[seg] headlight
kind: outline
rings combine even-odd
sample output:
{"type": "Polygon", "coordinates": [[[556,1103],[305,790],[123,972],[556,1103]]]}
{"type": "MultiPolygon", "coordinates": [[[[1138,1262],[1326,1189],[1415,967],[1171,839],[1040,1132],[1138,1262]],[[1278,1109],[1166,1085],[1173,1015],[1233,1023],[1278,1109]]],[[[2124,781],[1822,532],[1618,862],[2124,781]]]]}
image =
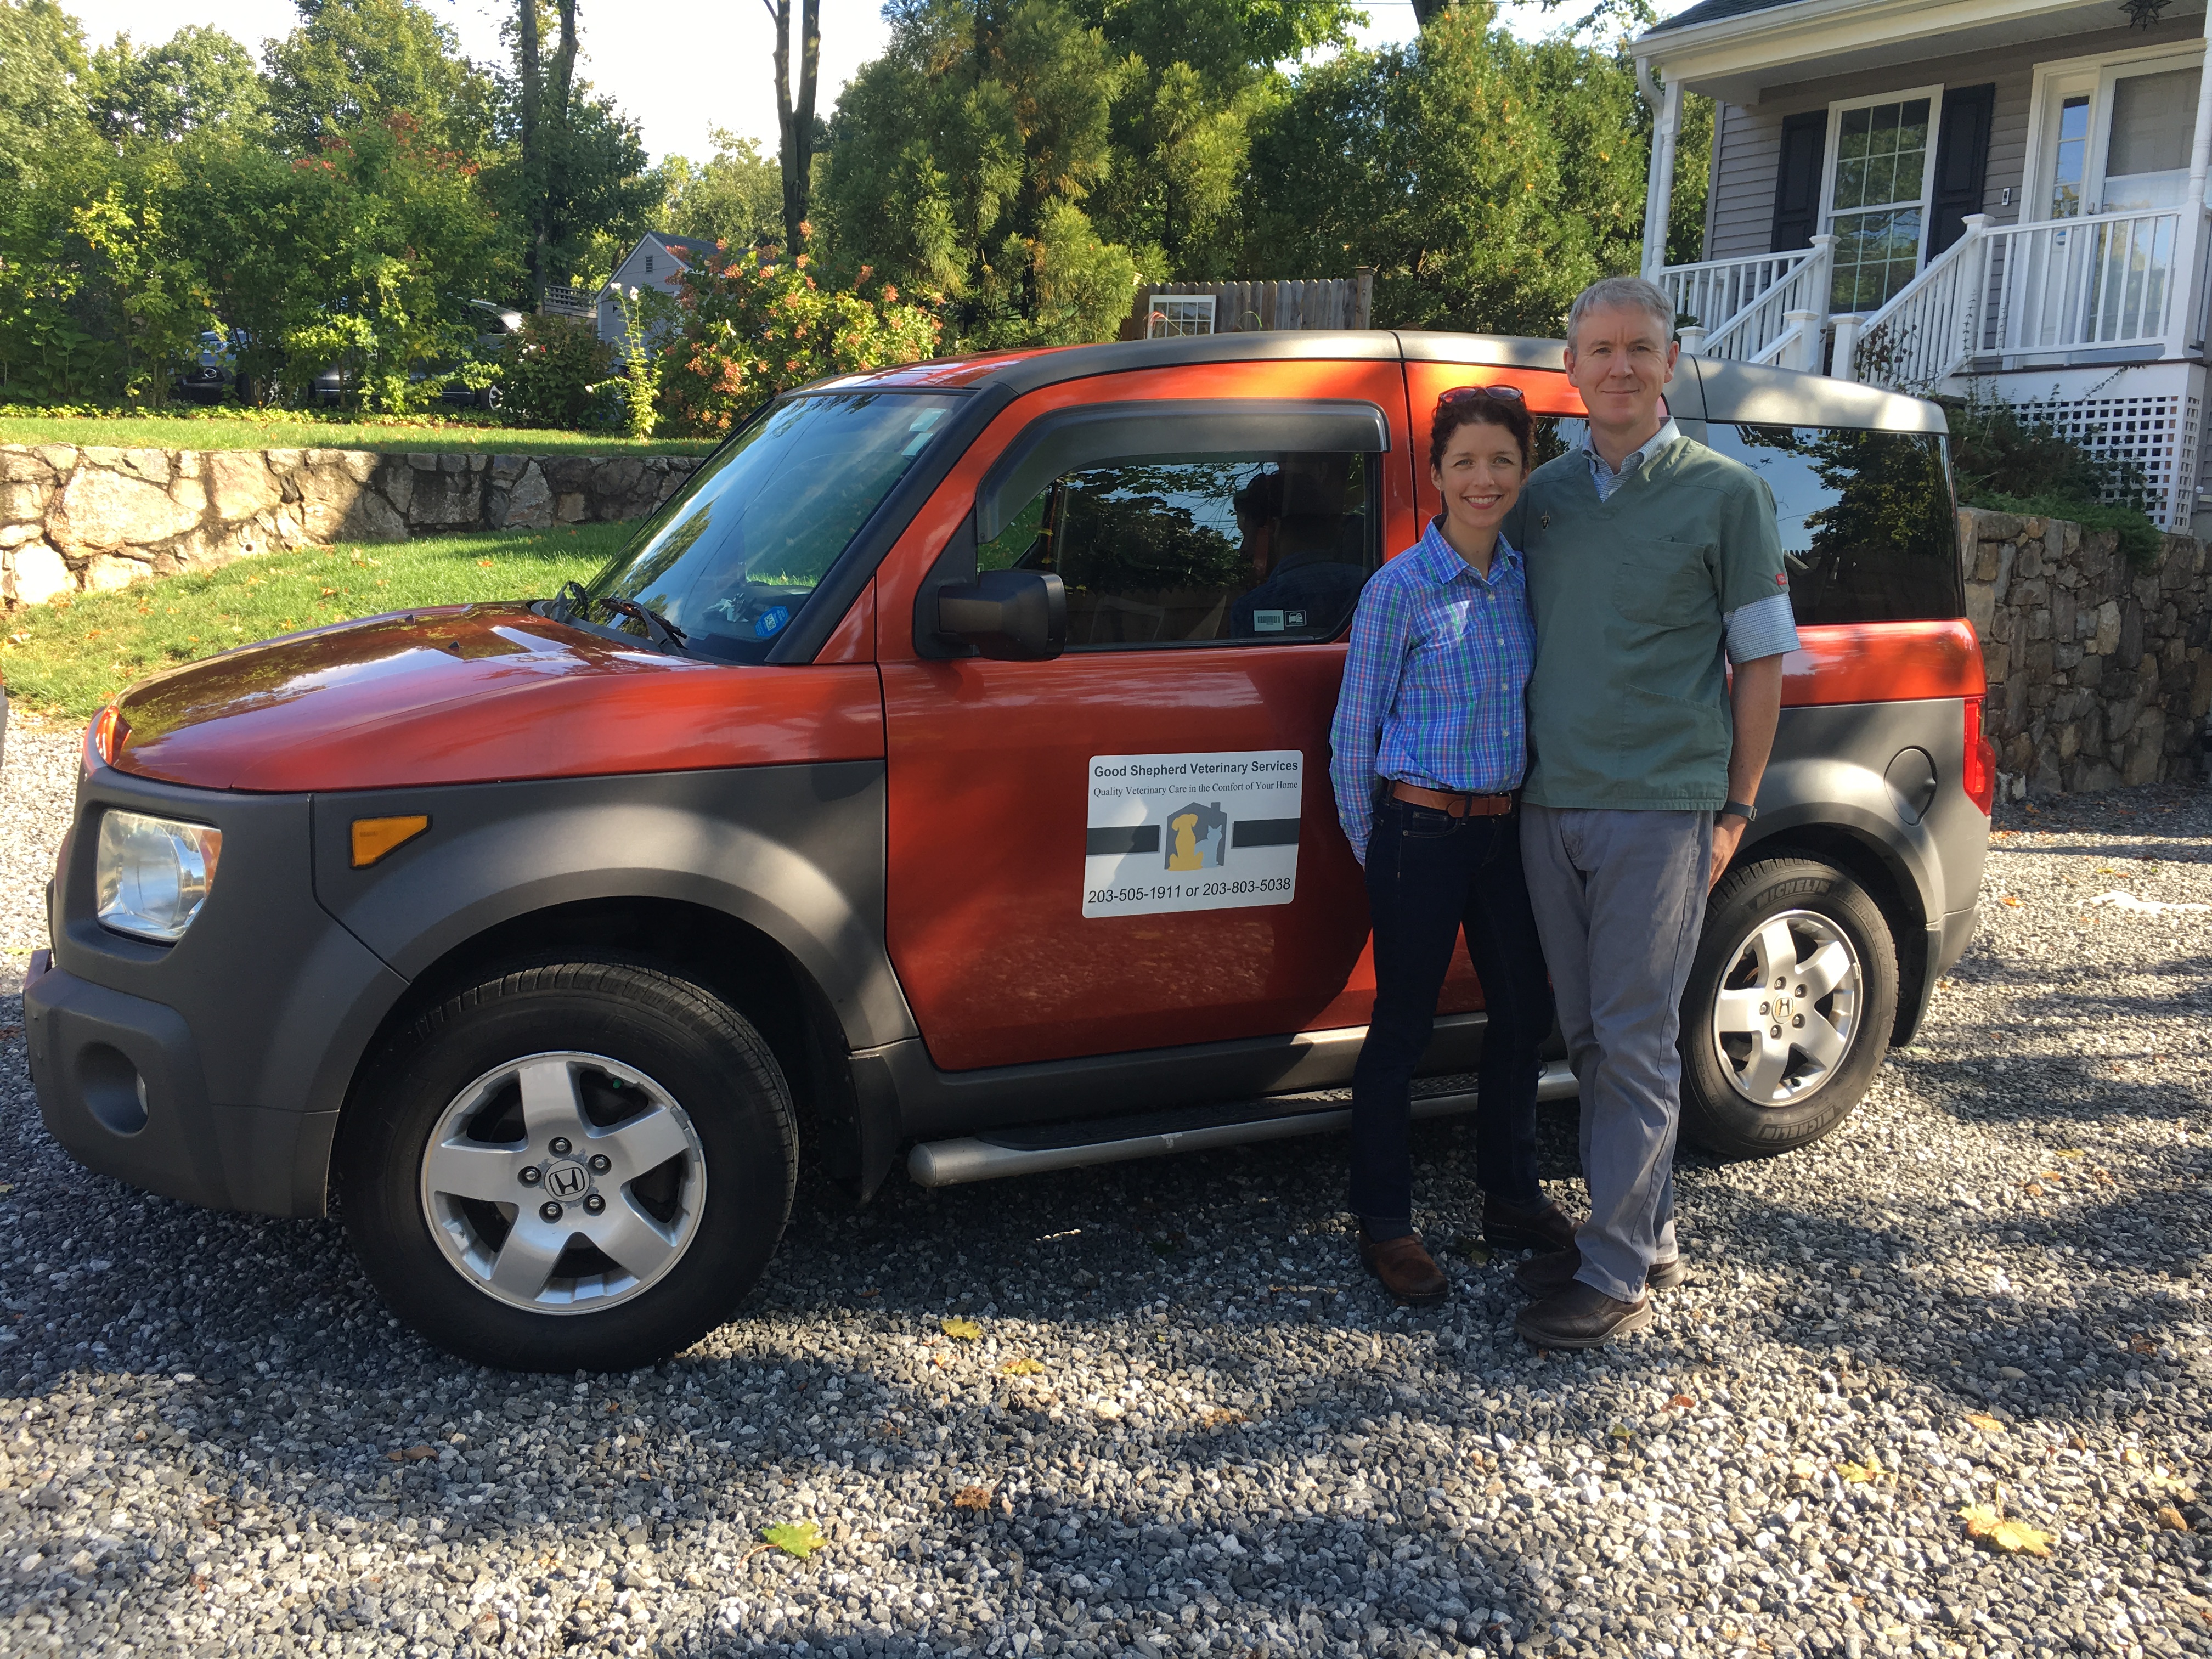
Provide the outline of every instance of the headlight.
{"type": "Polygon", "coordinates": [[[101,817],[96,864],[98,918],[103,925],[125,934],[161,942],[173,942],[181,938],[203,906],[216,874],[222,842],[220,830],[127,811],[108,811],[101,817]]]}

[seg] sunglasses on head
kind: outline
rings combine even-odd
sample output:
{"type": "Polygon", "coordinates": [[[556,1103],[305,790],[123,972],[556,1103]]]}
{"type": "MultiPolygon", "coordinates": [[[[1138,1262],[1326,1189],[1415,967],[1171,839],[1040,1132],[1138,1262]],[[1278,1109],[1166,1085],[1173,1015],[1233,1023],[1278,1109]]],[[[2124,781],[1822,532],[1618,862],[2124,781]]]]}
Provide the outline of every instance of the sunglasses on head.
{"type": "Polygon", "coordinates": [[[1525,401],[1522,391],[1509,384],[1454,388],[1443,393],[1439,399],[1440,404],[1450,404],[1486,398],[1518,404],[1525,401]]]}

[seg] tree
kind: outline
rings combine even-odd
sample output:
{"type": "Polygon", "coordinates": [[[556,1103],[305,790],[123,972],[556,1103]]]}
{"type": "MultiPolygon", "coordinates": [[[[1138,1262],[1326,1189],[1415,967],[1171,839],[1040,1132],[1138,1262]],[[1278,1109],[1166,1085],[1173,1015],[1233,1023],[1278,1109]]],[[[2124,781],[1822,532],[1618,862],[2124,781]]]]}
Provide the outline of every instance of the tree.
{"type": "Polygon", "coordinates": [[[492,90],[489,82],[459,52],[453,31],[415,0],[295,0],[303,21],[288,37],[270,43],[265,58],[271,111],[279,140],[296,154],[313,154],[326,139],[404,112],[422,141],[482,159],[488,145],[492,90]]]}
{"type": "Polygon", "coordinates": [[[49,0],[0,0],[0,177],[14,192],[39,178],[52,161],[81,152],[91,134],[74,82],[87,70],[82,33],[75,20],[49,0]]]}
{"type": "Polygon", "coordinates": [[[820,209],[829,256],[844,270],[865,264],[950,296],[956,334],[973,343],[1104,337],[1120,323],[1136,276],[1237,276],[1243,262],[1251,125],[1287,88],[1280,66],[1323,46],[1346,46],[1357,10],[1338,0],[894,0],[890,46],[847,88],[832,120],[820,209]]]}
{"type": "Polygon", "coordinates": [[[1492,27],[1490,7],[1468,3],[1437,15],[1413,44],[1344,54],[1305,70],[1291,95],[1268,112],[1254,140],[1252,265],[1286,272],[1374,267],[1377,323],[1538,335],[1556,334],[1573,295],[1595,277],[1638,268],[1650,121],[1624,56],[1558,38],[1527,44],[1492,27]]]}
{"type": "Polygon", "coordinates": [[[896,16],[891,49],[861,71],[840,100],[824,190],[840,263],[870,265],[904,288],[944,291],[952,301],[959,334],[980,344],[1105,337],[1126,309],[1136,266],[1127,247],[1099,237],[1079,204],[1112,167],[1111,103],[1133,68],[1054,0],[918,0],[896,16]]]}
{"type": "Polygon", "coordinates": [[[125,34],[94,56],[82,90],[94,125],[113,143],[138,137],[174,143],[190,131],[227,125],[245,128],[265,125],[266,94],[252,53],[242,43],[218,29],[187,24],[164,44],[139,51],[125,34]]]}
{"type": "Polygon", "coordinates": [[[518,111],[520,193],[525,204],[526,259],[532,304],[541,302],[545,284],[541,242],[544,182],[546,173],[539,127],[543,94],[540,44],[539,0],[518,0],[515,30],[518,75],[515,100],[518,111]]]}
{"type": "Polygon", "coordinates": [[[779,166],[762,155],[757,141],[718,127],[710,131],[715,153],[704,165],[696,167],[683,156],[671,156],[663,165],[667,190],[662,221],[673,234],[719,242],[733,252],[777,238],[782,228],[782,194],[779,166]]]}
{"type": "Polygon", "coordinates": [[[804,246],[811,186],[811,159],[816,131],[816,100],[820,41],[818,0],[802,0],[800,17],[799,71],[796,99],[793,96],[790,73],[792,0],[763,0],[776,29],[774,61],[780,136],[779,159],[782,184],[785,246],[796,251],[804,246]]]}

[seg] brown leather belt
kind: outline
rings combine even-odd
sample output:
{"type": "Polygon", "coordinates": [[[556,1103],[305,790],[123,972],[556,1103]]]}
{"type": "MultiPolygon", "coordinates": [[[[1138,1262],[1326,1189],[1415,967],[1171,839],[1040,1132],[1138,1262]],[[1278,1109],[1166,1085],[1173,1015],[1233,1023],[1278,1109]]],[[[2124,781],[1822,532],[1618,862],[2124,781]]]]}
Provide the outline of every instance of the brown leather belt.
{"type": "Polygon", "coordinates": [[[1392,798],[1413,805],[1443,811],[1455,818],[1508,815],[1514,811],[1516,801],[1511,794],[1480,794],[1433,790],[1393,780],[1389,792],[1392,798]]]}

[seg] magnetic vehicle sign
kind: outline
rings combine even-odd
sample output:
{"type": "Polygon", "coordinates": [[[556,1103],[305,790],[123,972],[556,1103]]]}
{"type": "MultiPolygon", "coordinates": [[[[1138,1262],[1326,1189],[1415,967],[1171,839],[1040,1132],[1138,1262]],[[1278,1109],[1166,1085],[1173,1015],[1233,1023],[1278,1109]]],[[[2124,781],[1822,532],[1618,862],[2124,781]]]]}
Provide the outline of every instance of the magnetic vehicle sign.
{"type": "Polygon", "coordinates": [[[1303,753],[1294,750],[1093,757],[1089,763],[1082,915],[1091,918],[1286,904],[1294,899],[1302,797],[1303,753]]]}

